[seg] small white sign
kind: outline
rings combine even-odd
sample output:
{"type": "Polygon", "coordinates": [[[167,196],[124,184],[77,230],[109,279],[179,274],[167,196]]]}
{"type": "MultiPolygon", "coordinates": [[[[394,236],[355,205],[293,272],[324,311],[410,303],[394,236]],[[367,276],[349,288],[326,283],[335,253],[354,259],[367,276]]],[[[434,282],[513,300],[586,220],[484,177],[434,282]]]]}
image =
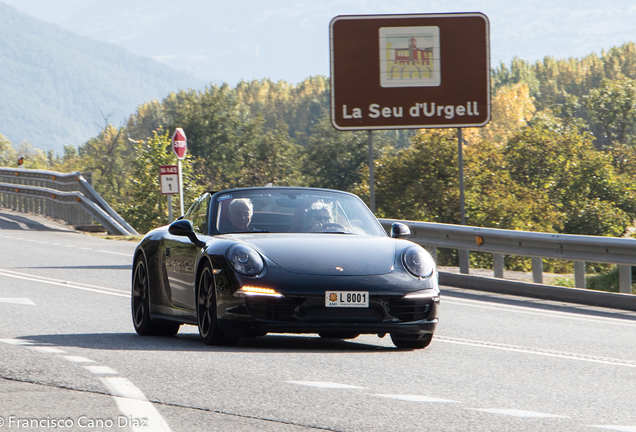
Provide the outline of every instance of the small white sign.
{"type": "Polygon", "coordinates": [[[179,194],[179,185],[178,166],[160,166],[160,174],[161,194],[179,194]]]}

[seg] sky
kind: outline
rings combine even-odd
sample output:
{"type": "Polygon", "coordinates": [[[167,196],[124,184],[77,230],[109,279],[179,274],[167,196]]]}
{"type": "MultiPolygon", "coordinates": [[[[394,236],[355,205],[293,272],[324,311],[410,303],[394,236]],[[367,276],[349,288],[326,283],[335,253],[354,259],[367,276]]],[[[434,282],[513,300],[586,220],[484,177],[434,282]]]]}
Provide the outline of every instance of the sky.
{"type": "Polygon", "coordinates": [[[498,0],[460,0],[456,1],[408,0],[179,0],[1,0],[27,14],[85,36],[119,45],[134,53],[147,56],[215,84],[226,82],[233,86],[240,81],[266,78],[296,83],[315,75],[329,75],[329,23],[337,15],[461,12],[482,12],[488,16],[490,24],[491,66],[496,67],[502,62],[508,65],[515,56],[533,62],[548,56],[558,58],[581,57],[636,40],[636,0],[597,1],[549,0],[508,1],[498,0]]]}

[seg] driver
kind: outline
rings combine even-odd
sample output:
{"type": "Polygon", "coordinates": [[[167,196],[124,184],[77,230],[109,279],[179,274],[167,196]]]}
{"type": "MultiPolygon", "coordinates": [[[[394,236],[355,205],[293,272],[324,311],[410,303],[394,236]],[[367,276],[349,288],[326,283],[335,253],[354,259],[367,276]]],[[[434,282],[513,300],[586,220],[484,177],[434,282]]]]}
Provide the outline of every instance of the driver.
{"type": "Polygon", "coordinates": [[[229,206],[229,223],[223,226],[220,231],[225,233],[236,232],[251,232],[255,231],[253,227],[250,224],[253,214],[253,204],[249,198],[239,198],[232,201],[229,206]]]}
{"type": "Polygon", "coordinates": [[[322,202],[314,202],[311,206],[306,209],[306,220],[308,225],[307,232],[318,232],[322,230],[324,225],[328,224],[332,220],[331,207],[329,204],[322,202]]]}

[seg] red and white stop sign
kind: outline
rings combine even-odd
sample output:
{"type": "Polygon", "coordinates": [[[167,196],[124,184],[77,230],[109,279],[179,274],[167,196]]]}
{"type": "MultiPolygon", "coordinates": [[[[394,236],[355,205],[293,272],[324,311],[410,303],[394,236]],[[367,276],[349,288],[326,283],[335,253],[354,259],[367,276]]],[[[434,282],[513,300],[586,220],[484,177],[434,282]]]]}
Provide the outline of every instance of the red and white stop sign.
{"type": "Polygon", "coordinates": [[[187,150],[187,139],[185,133],[182,128],[177,128],[174,133],[172,137],[172,147],[173,151],[177,157],[177,158],[181,160],[185,159],[186,154],[187,150]]]}

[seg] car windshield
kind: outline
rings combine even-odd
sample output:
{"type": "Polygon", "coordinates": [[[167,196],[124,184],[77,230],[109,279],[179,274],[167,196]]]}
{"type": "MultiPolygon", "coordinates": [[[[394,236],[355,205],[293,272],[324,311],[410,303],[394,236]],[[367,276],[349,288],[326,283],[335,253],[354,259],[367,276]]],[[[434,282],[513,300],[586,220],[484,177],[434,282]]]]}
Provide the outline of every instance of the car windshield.
{"type": "Polygon", "coordinates": [[[361,200],[352,195],[322,190],[306,190],[283,188],[279,189],[235,191],[217,196],[216,215],[213,220],[219,233],[255,232],[286,233],[331,233],[382,236],[386,235],[381,225],[361,200]]]}

